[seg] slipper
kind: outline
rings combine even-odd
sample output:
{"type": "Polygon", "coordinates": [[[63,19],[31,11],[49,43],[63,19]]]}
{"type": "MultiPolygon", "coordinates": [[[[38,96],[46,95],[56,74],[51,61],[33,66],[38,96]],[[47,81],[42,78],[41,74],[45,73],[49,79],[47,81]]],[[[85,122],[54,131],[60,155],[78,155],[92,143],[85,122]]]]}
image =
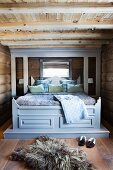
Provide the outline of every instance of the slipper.
{"type": "Polygon", "coordinates": [[[95,146],[96,140],[95,138],[91,138],[87,140],[86,143],[86,147],[89,148],[93,148],[95,146]]]}
{"type": "Polygon", "coordinates": [[[84,146],[86,143],[86,137],[85,136],[81,136],[78,143],[79,146],[84,146]]]}

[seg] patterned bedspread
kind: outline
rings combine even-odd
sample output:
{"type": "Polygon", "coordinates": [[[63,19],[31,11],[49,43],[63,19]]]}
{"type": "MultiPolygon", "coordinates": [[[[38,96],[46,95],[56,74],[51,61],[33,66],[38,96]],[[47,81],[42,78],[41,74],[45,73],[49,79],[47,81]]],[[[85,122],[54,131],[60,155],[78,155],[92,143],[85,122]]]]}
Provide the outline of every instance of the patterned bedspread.
{"type": "MultiPolygon", "coordinates": [[[[47,106],[60,105],[59,101],[56,101],[54,97],[54,95],[54,94],[45,94],[33,95],[30,93],[28,94],[27,94],[23,96],[18,97],[16,101],[17,103],[17,104],[21,105],[30,106],[38,106],[43,105],[47,106]]],[[[72,95],[79,97],[84,103],[84,104],[89,105],[94,105],[96,102],[97,101],[93,98],[89,96],[84,93],[76,93],[72,95]]],[[[59,95],[60,94],[56,94],[55,95],[59,95]]],[[[69,95],[67,94],[66,94],[67,96],[69,95]]]]}

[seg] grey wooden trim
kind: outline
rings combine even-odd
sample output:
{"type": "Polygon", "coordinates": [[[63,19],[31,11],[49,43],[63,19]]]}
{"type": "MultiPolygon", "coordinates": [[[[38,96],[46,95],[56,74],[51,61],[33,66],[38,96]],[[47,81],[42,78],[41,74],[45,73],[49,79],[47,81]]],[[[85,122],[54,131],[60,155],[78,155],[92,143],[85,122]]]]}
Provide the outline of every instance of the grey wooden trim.
{"type": "Polygon", "coordinates": [[[72,48],[71,50],[71,48],[69,49],[65,48],[61,49],[55,48],[57,49],[23,49],[19,48],[21,49],[15,49],[17,48],[14,49],[10,48],[11,54],[14,57],[24,57],[22,56],[27,57],[25,56],[30,57],[32,56],[33,57],[45,58],[44,57],[48,58],[46,57],[54,57],[52,58],[61,57],[59,58],[63,57],[67,58],[67,57],[71,58],[69,57],[95,57],[100,55],[100,48],[85,49],[81,49],[77,48],[79,49],[75,48],[77,49],[72,48]]]}
{"type": "Polygon", "coordinates": [[[100,123],[101,119],[101,98],[99,96],[99,100],[98,98],[96,105],[95,103],[95,114],[96,112],[95,118],[95,122],[96,122],[95,126],[96,128],[100,128],[100,125],[101,121],[100,123]]]}
{"type": "Polygon", "coordinates": [[[100,95],[100,71],[101,65],[100,56],[96,57],[96,96],[99,97],[100,95]]]}
{"type": "Polygon", "coordinates": [[[47,135],[51,137],[64,137],[68,138],[72,137],[78,137],[82,135],[84,135],[88,137],[109,137],[109,131],[103,127],[100,127],[100,121],[101,113],[100,115],[101,109],[101,98],[98,99],[96,104],[94,105],[86,105],[86,107],[88,111],[89,119],[83,121],[82,123],[82,120],[79,127],[79,123],[78,125],[77,123],[75,128],[74,125],[65,125],[60,119],[62,120],[62,110],[60,106],[20,106],[17,104],[15,99],[13,97],[12,105],[13,103],[13,130],[12,128],[5,131],[4,136],[4,137],[8,139],[15,138],[35,138],[38,136],[43,135],[47,135]],[[40,119],[41,116],[41,121],[49,116],[49,118],[53,120],[53,123],[51,128],[45,128],[44,130],[44,127],[40,128],[37,127],[35,116],[40,119]],[[20,119],[23,120],[23,118],[28,121],[29,125],[28,128],[25,127],[21,124],[20,129],[19,126],[19,117],[20,115],[20,119]],[[32,126],[30,129],[30,118],[33,120],[35,120],[35,125],[31,124],[32,126]],[[87,120],[92,119],[92,127],[89,121],[87,120]],[[66,126],[66,128],[64,127],[62,126],[66,126]],[[83,124],[87,123],[86,124],[86,125],[83,124]],[[74,126],[72,127],[69,126],[74,126]],[[85,125],[85,129],[84,127],[85,125]]]}
{"type": "MultiPolygon", "coordinates": [[[[31,127],[32,125],[32,129],[36,129],[34,128],[37,127],[36,122],[36,118],[38,123],[39,123],[40,119],[42,123],[43,119],[45,122],[45,117],[46,115],[46,119],[54,119],[55,125],[55,127],[53,124],[53,129],[56,130],[61,129],[66,126],[66,130],[72,128],[74,128],[70,130],[75,130],[75,128],[79,127],[79,128],[83,127],[96,128],[100,128],[100,118],[101,104],[101,100],[100,98],[98,99],[96,104],[94,105],[86,105],[86,108],[88,112],[88,118],[83,120],[79,120],[79,121],[72,125],[68,125],[64,123],[63,124],[59,121],[61,121],[63,117],[63,111],[61,107],[62,106],[19,106],[14,98],[13,99],[12,103],[13,107],[12,111],[13,115],[13,129],[17,129],[19,128],[19,124],[18,120],[23,120],[21,119],[28,120],[29,118],[29,125],[27,126],[31,127]],[[33,127],[33,120],[35,120],[35,124],[33,127]],[[30,119],[32,115],[32,120],[30,124],[30,119]],[[89,121],[87,123],[87,120],[91,120],[89,121]],[[60,119],[57,119],[58,117],[60,119]],[[56,121],[57,120],[57,123],[56,121]]],[[[23,127],[25,126],[23,125],[22,125],[23,127]]],[[[44,129],[43,127],[42,129],[44,129]]]]}
{"type": "Polygon", "coordinates": [[[63,130],[59,132],[60,131],[56,131],[50,132],[48,129],[47,131],[43,130],[39,131],[39,128],[38,130],[30,129],[21,129],[23,130],[17,129],[7,129],[4,133],[4,138],[7,139],[27,139],[36,138],[41,136],[45,136],[59,138],[79,138],[80,136],[84,136],[84,135],[88,138],[94,137],[97,138],[109,138],[109,134],[110,132],[106,129],[103,127],[98,129],[86,128],[77,128],[73,131],[68,131],[66,132],[63,130]]]}
{"type": "Polygon", "coordinates": [[[24,95],[26,93],[28,88],[27,89],[28,81],[28,57],[23,57],[23,68],[24,82],[24,95]]]}
{"type": "Polygon", "coordinates": [[[12,57],[11,55],[11,80],[12,92],[12,96],[16,96],[16,62],[15,57],[12,57]]]}
{"type": "Polygon", "coordinates": [[[84,92],[88,94],[88,57],[84,57],[84,92]]]}

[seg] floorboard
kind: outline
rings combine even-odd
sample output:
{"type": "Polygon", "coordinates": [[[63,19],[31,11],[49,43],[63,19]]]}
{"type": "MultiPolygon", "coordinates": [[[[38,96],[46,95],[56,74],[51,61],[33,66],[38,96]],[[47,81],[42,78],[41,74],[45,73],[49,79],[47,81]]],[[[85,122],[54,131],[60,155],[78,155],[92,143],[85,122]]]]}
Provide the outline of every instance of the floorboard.
{"type": "MultiPolygon", "coordinates": [[[[11,122],[11,120],[9,120],[1,127],[0,128],[0,170],[28,170],[28,169],[24,163],[16,161],[17,162],[11,161],[10,162],[9,156],[13,150],[19,147],[24,146],[25,148],[25,146],[34,142],[34,139],[3,139],[3,132],[10,126],[11,122]]],[[[86,152],[88,159],[89,160],[95,165],[98,170],[113,170],[113,139],[111,135],[110,138],[97,138],[95,147],[90,149],[85,147],[87,146],[79,147],[86,152]]],[[[59,139],[57,140],[62,140],[70,147],[74,147],[74,148],[78,147],[78,144],[77,139],[59,139]]]]}
{"type": "MultiPolygon", "coordinates": [[[[95,147],[93,148],[86,148],[86,146],[80,147],[80,148],[86,152],[88,159],[89,160],[95,165],[98,170],[113,170],[113,139],[111,138],[97,138],[95,147]]],[[[14,161],[10,161],[9,156],[14,149],[16,148],[25,146],[34,142],[34,139],[24,140],[19,139],[11,140],[13,139],[8,140],[4,139],[1,139],[0,142],[0,169],[3,170],[29,170],[23,162],[14,161]]],[[[69,147],[73,147],[74,148],[78,147],[78,143],[76,139],[60,139],[58,140],[63,140],[69,147]]]]}
{"type": "Polygon", "coordinates": [[[10,127],[11,123],[11,119],[8,120],[8,121],[1,126],[0,127],[0,139],[3,139],[3,134],[6,129],[10,127]]]}

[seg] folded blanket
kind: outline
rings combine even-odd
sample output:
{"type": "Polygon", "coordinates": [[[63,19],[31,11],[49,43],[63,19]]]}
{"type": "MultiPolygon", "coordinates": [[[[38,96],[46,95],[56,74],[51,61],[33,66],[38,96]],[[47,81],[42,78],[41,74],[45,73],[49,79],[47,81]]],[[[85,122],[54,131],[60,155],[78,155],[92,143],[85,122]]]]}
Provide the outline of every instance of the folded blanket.
{"type": "Polygon", "coordinates": [[[55,98],[60,101],[61,104],[64,112],[65,118],[67,123],[75,123],[81,119],[85,119],[88,118],[88,113],[84,103],[79,97],[70,95],[55,95],[55,98]]]}

